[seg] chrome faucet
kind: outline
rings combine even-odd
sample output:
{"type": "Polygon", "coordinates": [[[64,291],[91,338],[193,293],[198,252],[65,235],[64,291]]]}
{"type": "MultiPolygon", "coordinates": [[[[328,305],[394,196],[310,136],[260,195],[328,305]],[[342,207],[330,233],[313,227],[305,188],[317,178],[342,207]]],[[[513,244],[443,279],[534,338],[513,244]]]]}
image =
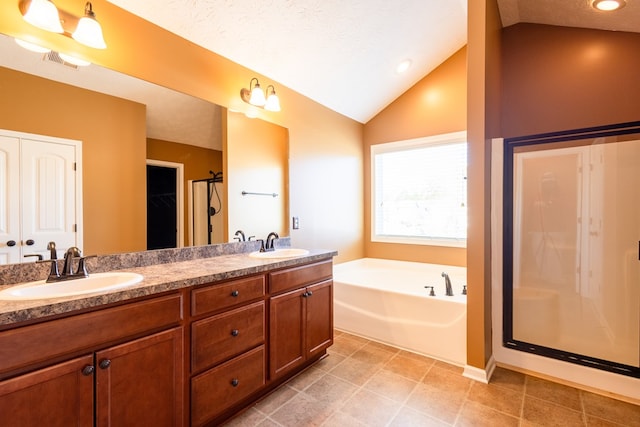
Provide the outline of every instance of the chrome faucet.
{"type": "Polygon", "coordinates": [[[62,273],[60,273],[58,269],[56,247],[54,242],[50,242],[47,247],[51,254],[51,259],[37,262],[48,262],[52,263],[50,273],[46,281],[48,283],[83,278],[89,276],[86,266],[86,259],[96,257],[96,255],[82,257],[80,250],[76,247],[70,247],[66,252],[64,258],[64,263],[62,273]],[[73,265],[73,259],[78,258],[78,264],[74,272],[73,265]]]}
{"type": "Polygon", "coordinates": [[[279,235],[275,232],[270,232],[267,237],[265,241],[265,251],[271,251],[275,250],[274,245],[275,240],[279,238],[279,235]]]}
{"type": "Polygon", "coordinates": [[[445,280],[446,296],[451,296],[455,295],[453,293],[451,282],[449,277],[447,273],[443,272],[442,273],[442,278],[443,276],[445,280]]]}
{"type": "Polygon", "coordinates": [[[73,258],[80,258],[81,256],[80,250],[76,247],[70,247],[66,252],[64,258],[64,263],[62,275],[66,276],[70,276],[74,274],[72,270],[73,270],[73,258]]]}
{"type": "Polygon", "coordinates": [[[233,238],[238,240],[238,242],[242,242],[246,241],[245,235],[243,231],[241,230],[237,230],[235,233],[235,236],[237,236],[233,238]]]}

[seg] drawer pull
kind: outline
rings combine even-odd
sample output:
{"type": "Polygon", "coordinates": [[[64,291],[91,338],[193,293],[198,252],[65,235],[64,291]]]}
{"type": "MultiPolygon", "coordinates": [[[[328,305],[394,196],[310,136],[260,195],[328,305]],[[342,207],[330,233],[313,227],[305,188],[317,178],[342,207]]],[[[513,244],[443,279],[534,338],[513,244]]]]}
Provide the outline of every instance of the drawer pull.
{"type": "Polygon", "coordinates": [[[234,329],[231,331],[231,335],[235,337],[239,335],[239,331],[238,329],[234,329]]]}
{"type": "Polygon", "coordinates": [[[237,387],[239,383],[239,380],[235,378],[231,380],[231,384],[233,387],[237,387]]]}
{"type": "Polygon", "coordinates": [[[92,365],[88,365],[84,367],[81,372],[83,376],[88,376],[92,375],[95,370],[95,367],[92,365]]]}
{"type": "Polygon", "coordinates": [[[235,290],[231,292],[231,296],[234,297],[238,297],[239,295],[239,291],[237,290],[235,290]]]}
{"type": "Polygon", "coordinates": [[[111,362],[110,359],[104,359],[99,362],[99,367],[102,369],[106,369],[110,366],[111,362]]]}

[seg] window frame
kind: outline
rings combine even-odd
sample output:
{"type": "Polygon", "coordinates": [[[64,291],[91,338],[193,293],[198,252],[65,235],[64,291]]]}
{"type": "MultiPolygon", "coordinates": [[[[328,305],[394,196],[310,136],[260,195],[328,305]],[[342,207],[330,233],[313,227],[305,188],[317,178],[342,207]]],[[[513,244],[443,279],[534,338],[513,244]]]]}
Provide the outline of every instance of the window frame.
{"type": "MultiPolygon", "coordinates": [[[[375,155],[409,150],[464,142],[468,144],[466,131],[459,131],[450,133],[412,139],[371,145],[370,150],[370,177],[371,181],[370,196],[370,206],[371,210],[370,215],[370,236],[371,242],[378,243],[411,244],[415,245],[436,246],[466,248],[467,244],[467,238],[462,239],[452,238],[438,238],[415,236],[398,236],[380,235],[376,234],[376,168],[375,155]]],[[[467,159],[467,169],[468,167],[468,157],[467,159]]]]}

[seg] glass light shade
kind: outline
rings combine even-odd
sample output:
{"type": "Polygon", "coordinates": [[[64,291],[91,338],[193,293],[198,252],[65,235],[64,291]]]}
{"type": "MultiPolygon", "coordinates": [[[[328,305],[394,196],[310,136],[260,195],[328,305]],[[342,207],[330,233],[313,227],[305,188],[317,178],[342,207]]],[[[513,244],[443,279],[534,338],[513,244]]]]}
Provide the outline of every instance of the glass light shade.
{"type": "Polygon", "coordinates": [[[93,18],[85,16],[79,20],[76,30],[73,32],[72,37],[81,44],[98,49],[106,49],[106,44],[104,40],[100,24],[93,18]]]}
{"type": "Polygon", "coordinates": [[[47,53],[51,51],[50,49],[43,47],[33,43],[29,42],[16,38],[15,40],[18,45],[30,51],[37,53],[47,53]]]}
{"type": "Polygon", "coordinates": [[[623,0],[595,0],[592,5],[595,8],[601,11],[613,11],[622,8],[627,3],[623,0]]]}
{"type": "Polygon", "coordinates": [[[249,102],[250,104],[261,107],[265,105],[266,101],[264,93],[261,88],[259,84],[257,82],[251,91],[251,96],[249,102]]]}
{"type": "Polygon", "coordinates": [[[62,53],[59,53],[60,58],[62,58],[65,62],[78,66],[87,66],[91,64],[90,62],[70,55],[62,53]]]}
{"type": "Polygon", "coordinates": [[[276,112],[280,111],[280,105],[278,96],[273,91],[267,98],[265,106],[265,110],[276,112]]]}
{"type": "Polygon", "coordinates": [[[64,31],[61,24],[58,11],[55,5],[50,0],[31,0],[27,10],[23,17],[24,20],[32,25],[47,31],[58,33],[63,33],[64,31]]]}

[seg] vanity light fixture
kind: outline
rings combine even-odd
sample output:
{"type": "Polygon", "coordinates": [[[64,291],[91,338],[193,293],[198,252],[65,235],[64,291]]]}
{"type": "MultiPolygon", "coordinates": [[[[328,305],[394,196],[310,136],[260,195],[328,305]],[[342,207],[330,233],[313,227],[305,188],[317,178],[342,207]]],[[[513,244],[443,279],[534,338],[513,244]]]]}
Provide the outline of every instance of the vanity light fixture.
{"type": "Polygon", "coordinates": [[[89,47],[100,49],[106,49],[106,44],[104,40],[101,27],[97,20],[93,11],[91,2],[86,2],[84,15],[78,22],[76,30],[73,32],[72,37],[73,38],[80,43],[89,47]]]}
{"type": "Polygon", "coordinates": [[[21,39],[15,38],[15,42],[20,46],[30,51],[37,53],[48,53],[52,50],[51,49],[29,42],[26,41],[21,39]]]}
{"type": "Polygon", "coordinates": [[[261,88],[257,78],[252,78],[250,81],[249,89],[243,88],[240,90],[241,99],[253,106],[262,108],[268,111],[273,111],[275,112],[280,111],[280,106],[279,99],[276,93],[274,85],[267,86],[266,95],[261,88]]]}
{"type": "Polygon", "coordinates": [[[96,19],[93,11],[91,2],[86,2],[83,16],[79,18],[65,11],[61,11],[65,19],[60,18],[61,10],[60,12],[51,0],[21,0],[20,7],[25,21],[37,27],[51,32],[58,33],[71,37],[80,43],[91,48],[102,49],[106,49],[106,44],[104,40],[101,27],[96,19]],[[72,25],[77,22],[76,29],[72,32],[61,25],[63,24],[72,25]]]}
{"type": "Polygon", "coordinates": [[[591,6],[600,11],[614,11],[620,9],[626,5],[626,0],[593,0],[591,6]]]}
{"type": "Polygon", "coordinates": [[[32,0],[26,5],[26,10],[23,16],[23,19],[30,24],[47,31],[57,33],[63,33],[64,31],[60,19],[57,7],[49,0],[32,0]]]}

